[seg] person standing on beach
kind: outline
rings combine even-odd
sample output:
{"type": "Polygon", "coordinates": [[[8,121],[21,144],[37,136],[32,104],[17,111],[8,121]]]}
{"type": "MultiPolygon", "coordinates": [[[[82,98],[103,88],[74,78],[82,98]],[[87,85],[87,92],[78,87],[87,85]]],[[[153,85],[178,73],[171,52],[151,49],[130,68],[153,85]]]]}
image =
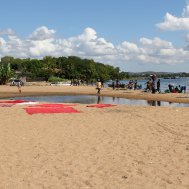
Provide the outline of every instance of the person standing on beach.
{"type": "Polygon", "coordinates": [[[138,89],[137,88],[137,80],[135,80],[134,85],[134,90],[138,89]]]}
{"type": "Polygon", "coordinates": [[[96,83],[96,85],[97,93],[100,94],[100,91],[102,87],[102,85],[99,79],[98,79],[96,83]]]}
{"type": "Polygon", "coordinates": [[[21,93],[21,82],[18,82],[17,86],[18,88],[19,93],[21,93]]]}
{"type": "Polygon", "coordinates": [[[112,85],[112,89],[115,90],[115,82],[113,80],[112,85]]]}
{"type": "Polygon", "coordinates": [[[104,81],[101,77],[100,81],[101,83],[101,87],[104,88],[104,81]]]}
{"type": "Polygon", "coordinates": [[[160,79],[158,79],[157,84],[157,92],[161,93],[160,92],[160,79]]]}
{"type": "Polygon", "coordinates": [[[156,75],[154,74],[150,75],[150,76],[152,80],[151,88],[152,90],[152,94],[155,94],[156,91],[155,86],[156,75]]]}

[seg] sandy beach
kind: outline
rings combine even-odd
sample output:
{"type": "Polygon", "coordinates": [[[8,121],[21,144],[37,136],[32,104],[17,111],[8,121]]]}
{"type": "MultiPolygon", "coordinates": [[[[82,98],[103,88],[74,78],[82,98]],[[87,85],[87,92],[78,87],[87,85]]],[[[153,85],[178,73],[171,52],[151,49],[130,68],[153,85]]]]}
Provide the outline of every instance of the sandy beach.
{"type": "MultiPolygon", "coordinates": [[[[25,110],[26,105],[15,105],[11,107],[0,107],[0,188],[5,189],[86,189],[90,188],[101,189],[189,189],[189,108],[173,107],[162,107],[140,106],[118,105],[106,108],[93,108],[89,107],[85,104],[77,104],[74,108],[81,112],[79,113],[35,114],[31,115],[27,114],[25,110]]],[[[22,87],[22,93],[19,95],[17,87],[4,86],[0,86],[0,102],[5,98],[20,96],[58,95],[67,94],[85,94],[96,95],[96,91],[94,86],[85,86],[78,87],[74,86],[42,86],[28,86],[22,87]]],[[[104,88],[101,94],[103,96],[111,96],[127,98],[189,103],[189,94],[150,94],[139,91],[119,90],[115,90],[104,88]]]]}

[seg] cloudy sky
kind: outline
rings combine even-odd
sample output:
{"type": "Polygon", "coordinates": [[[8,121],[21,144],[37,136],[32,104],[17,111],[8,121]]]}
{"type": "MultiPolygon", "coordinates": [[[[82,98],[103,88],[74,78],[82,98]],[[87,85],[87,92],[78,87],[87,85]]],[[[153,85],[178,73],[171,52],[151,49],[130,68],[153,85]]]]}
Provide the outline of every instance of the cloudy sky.
{"type": "Polygon", "coordinates": [[[96,61],[115,66],[119,66],[123,71],[133,71],[137,72],[144,71],[170,71],[177,72],[182,71],[189,72],[189,0],[158,0],[154,1],[150,0],[97,0],[93,1],[85,0],[11,0],[0,0],[0,58],[4,56],[10,56],[22,58],[41,58],[45,56],[78,56],[82,58],[94,59],[96,61]]]}

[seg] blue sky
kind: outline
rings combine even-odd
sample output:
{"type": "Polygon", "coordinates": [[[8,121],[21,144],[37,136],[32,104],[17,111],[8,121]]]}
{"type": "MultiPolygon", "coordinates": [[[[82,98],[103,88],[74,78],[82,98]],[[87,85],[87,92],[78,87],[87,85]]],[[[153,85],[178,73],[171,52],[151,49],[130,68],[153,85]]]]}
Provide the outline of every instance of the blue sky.
{"type": "Polygon", "coordinates": [[[93,1],[85,0],[13,0],[0,0],[1,11],[0,12],[0,57],[8,55],[16,57],[24,58],[28,57],[33,58],[41,58],[48,55],[55,56],[68,56],[73,55],[93,59],[96,61],[120,67],[123,71],[147,71],[151,70],[156,71],[185,71],[189,73],[189,2],[182,0],[160,0],[156,1],[148,0],[97,0],[93,1]]]}

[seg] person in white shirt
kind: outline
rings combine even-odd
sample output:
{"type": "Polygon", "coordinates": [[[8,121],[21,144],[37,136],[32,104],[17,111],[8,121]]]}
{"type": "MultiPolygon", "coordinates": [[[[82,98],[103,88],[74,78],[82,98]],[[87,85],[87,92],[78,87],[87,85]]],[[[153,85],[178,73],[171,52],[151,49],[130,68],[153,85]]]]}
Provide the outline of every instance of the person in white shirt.
{"type": "Polygon", "coordinates": [[[21,93],[21,82],[18,82],[17,86],[18,88],[19,93],[21,93]]]}
{"type": "Polygon", "coordinates": [[[97,80],[96,85],[97,92],[99,95],[102,87],[102,85],[100,81],[100,80],[97,80]]]}

